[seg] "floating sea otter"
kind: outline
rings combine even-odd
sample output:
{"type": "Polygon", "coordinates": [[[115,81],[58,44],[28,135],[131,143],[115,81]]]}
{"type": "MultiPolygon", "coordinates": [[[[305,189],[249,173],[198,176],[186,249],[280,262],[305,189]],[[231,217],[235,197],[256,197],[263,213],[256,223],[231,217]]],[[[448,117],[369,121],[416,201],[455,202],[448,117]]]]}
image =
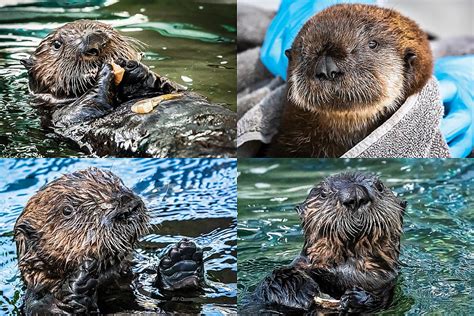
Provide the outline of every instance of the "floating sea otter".
{"type": "MultiPolygon", "coordinates": [[[[142,200],[122,183],[120,179],[110,172],[93,168],[62,176],[41,189],[30,199],[15,225],[14,231],[21,276],[26,286],[26,292],[23,311],[28,315],[83,313],[100,312],[114,296],[114,290],[121,287],[124,281],[133,280],[131,269],[132,252],[139,237],[146,232],[148,224],[147,210],[142,200]]],[[[169,250],[161,260],[158,268],[155,284],[160,290],[165,292],[184,291],[197,291],[204,286],[203,252],[190,240],[184,239],[169,250]]],[[[130,284],[124,284],[124,291],[130,291],[130,284]]]]}
{"type": "Polygon", "coordinates": [[[72,140],[88,153],[101,156],[111,155],[120,156],[166,157],[235,156],[235,141],[236,129],[235,114],[219,105],[211,104],[203,97],[195,93],[188,92],[181,86],[150,71],[146,66],[139,62],[140,58],[138,41],[120,34],[109,25],[97,21],[79,20],[67,24],[55,30],[44,38],[30,58],[21,61],[28,71],[30,90],[47,114],[46,125],[51,125],[56,133],[72,140]]]}
{"type": "Polygon", "coordinates": [[[276,269],[259,284],[251,299],[250,306],[261,306],[261,311],[299,312],[297,313],[320,311],[350,313],[369,313],[388,307],[391,302],[399,270],[400,240],[406,203],[400,199],[376,177],[357,173],[355,174],[341,174],[328,178],[312,189],[305,201],[295,208],[301,217],[305,241],[301,255],[289,266],[276,269]]]}

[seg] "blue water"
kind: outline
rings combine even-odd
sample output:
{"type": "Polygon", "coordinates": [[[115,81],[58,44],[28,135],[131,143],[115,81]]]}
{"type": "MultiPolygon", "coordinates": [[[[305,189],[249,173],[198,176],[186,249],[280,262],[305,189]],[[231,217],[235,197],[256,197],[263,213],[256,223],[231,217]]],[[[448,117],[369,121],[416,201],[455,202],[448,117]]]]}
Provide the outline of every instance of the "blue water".
{"type": "Polygon", "coordinates": [[[142,197],[150,212],[152,228],[149,234],[142,238],[135,252],[134,272],[142,272],[158,264],[160,255],[172,244],[186,237],[190,238],[203,248],[207,281],[208,285],[204,294],[193,299],[193,303],[183,302],[175,302],[171,307],[161,300],[158,291],[151,285],[154,275],[141,274],[138,286],[134,291],[137,305],[134,310],[173,311],[179,312],[183,310],[206,314],[219,314],[234,313],[237,294],[236,203],[236,161],[231,159],[109,159],[0,159],[0,250],[0,313],[15,313],[20,308],[23,289],[17,266],[16,251],[12,232],[16,219],[31,196],[41,187],[65,173],[94,166],[110,170],[121,178],[127,186],[142,197]]]}
{"type": "Polygon", "coordinates": [[[304,201],[311,187],[327,176],[344,171],[363,171],[378,174],[386,185],[409,203],[404,221],[404,235],[402,239],[402,269],[394,302],[388,314],[472,315],[474,248],[474,159],[429,160],[423,159],[393,160],[371,159],[356,160],[334,159],[263,159],[239,160],[238,195],[238,276],[239,304],[243,303],[258,282],[274,268],[288,264],[299,254],[304,240],[300,226],[300,221],[294,209],[295,205],[304,201]]]}

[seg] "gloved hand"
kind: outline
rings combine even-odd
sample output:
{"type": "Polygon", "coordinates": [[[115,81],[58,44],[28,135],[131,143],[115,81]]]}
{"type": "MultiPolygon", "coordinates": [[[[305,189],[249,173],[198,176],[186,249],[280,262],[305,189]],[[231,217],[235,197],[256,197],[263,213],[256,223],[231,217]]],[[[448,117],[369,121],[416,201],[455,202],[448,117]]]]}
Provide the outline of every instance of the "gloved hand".
{"type": "Polygon", "coordinates": [[[278,13],[274,18],[267,31],[266,36],[261,51],[261,60],[268,70],[276,76],[279,76],[286,80],[288,61],[285,55],[285,50],[289,49],[300,30],[306,21],[318,12],[332,5],[343,3],[352,3],[375,4],[377,0],[282,0],[278,13]]]}
{"type": "Polygon", "coordinates": [[[441,124],[441,130],[448,143],[452,158],[458,158],[467,157],[473,149],[474,143],[474,62],[474,55],[456,56],[440,58],[435,63],[435,76],[440,83],[441,95],[445,108],[445,116],[441,124]]]}

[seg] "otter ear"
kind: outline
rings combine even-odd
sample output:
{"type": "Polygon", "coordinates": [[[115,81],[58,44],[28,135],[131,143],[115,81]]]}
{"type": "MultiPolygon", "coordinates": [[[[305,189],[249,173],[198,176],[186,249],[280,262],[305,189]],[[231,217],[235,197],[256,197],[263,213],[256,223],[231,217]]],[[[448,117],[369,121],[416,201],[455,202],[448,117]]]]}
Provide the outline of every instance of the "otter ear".
{"type": "Polygon", "coordinates": [[[292,56],[291,58],[292,54],[292,50],[291,48],[286,50],[285,49],[285,54],[287,57],[290,62],[292,58],[292,56]]]}
{"type": "Polygon", "coordinates": [[[30,70],[33,66],[33,61],[30,56],[30,58],[26,59],[21,59],[20,62],[27,70],[30,70]]]}
{"type": "Polygon", "coordinates": [[[413,50],[409,49],[408,48],[405,52],[405,56],[404,58],[406,66],[410,69],[412,69],[414,63],[417,58],[417,56],[413,50]]]}
{"type": "Polygon", "coordinates": [[[401,200],[400,205],[403,209],[405,212],[407,205],[407,201],[402,201],[401,200]]]}

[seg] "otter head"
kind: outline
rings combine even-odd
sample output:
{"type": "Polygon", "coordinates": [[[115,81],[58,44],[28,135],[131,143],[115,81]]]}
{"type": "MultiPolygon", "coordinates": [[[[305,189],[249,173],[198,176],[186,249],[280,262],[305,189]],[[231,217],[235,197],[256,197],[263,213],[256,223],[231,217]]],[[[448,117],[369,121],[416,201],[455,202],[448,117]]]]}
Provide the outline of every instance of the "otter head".
{"type": "Polygon", "coordinates": [[[68,23],[52,32],[45,38],[41,42],[29,59],[25,59],[20,62],[27,68],[29,77],[29,86],[32,93],[39,93],[50,94],[56,98],[72,98],[80,96],[93,86],[97,79],[97,75],[103,63],[109,63],[119,58],[139,60],[140,56],[138,50],[141,43],[134,39],[121,35],[109,25],[97,21],[85,20],[79,20],[68,23]]]}
{"type": "Polygon", "coordinates": [[[309,111],[331,113],[347,113],[357,111],[359,118],[372,117],[386,110],[395,110],[403,102],[405,98],[421,89],[427,83],[432,71],[432,58],[426,34],[420,30],[416,23],[402,16],[395,11],[368,5],[345,4],[332,6],[312,17],[303,27],[297,36],[290,50],[286,52],[289,59],[288,76],[288,99],[296,106],[309,111]]]}
{"type": "Polygon", "coordinates": [[[398,263],[400,244],[400,239],[402,232],[403,218],[406,202],[402,201],[375,176],[355,173],[353,174],[341,174],[327,178],[312,189],[307,198],[297,209],[302,221],[305,239],[304,253],[314,265],[324,267],[339,265],[349,261],[362,265],[361,269],[366,270],[371,267],[381,267],[395,269],[398,263]]]}
{"type": "Polygon", "coordinates": [[[128,188],[113,173],[95,168],[91,168],[65,175],[53,181],[41,189],[30,199],[15,225],[15,234],[20,270],[27,284],[37,284],[49,279],[48,275],[58,278],[78,267],[85,258],[97,260],[99,269],[103,270],[124,260],[131,252],[137,240],[146,230],[148,223],[146,208],[142,200],[128,188]]]}

